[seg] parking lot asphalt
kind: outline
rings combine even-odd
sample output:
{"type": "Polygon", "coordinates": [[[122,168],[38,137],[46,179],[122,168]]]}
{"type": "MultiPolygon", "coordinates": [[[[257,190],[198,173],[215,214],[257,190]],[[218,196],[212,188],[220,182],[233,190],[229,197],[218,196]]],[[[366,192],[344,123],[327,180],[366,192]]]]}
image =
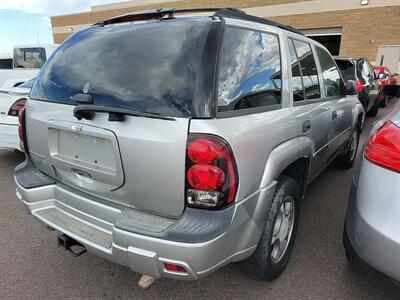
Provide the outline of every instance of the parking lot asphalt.
{"type": "MultiPolygon", "coordinates": [[[[227,298],[270,299],[400,299],[400,286],[377,272],[354,269],[347,265],[342,244],[342,230],[351,178],[352,170],[341,170],[331,166],[324,172],[309,186],[301,214],[300,227],[292,257],[285,272],[274,282],[261,282],[250,280],[237,264],[232,264],[203,279],[193,282],[176,281],[167,279],[160,279],[147,291],[140,290],[137,285],[140,276],[126,268],[97,257],[89,253],[75,259],[66,252],[57,247],[57,232],[48,230],[29,215],[16,198],[13,179],[14,167],[24,160],[24,155],[5,150],[0,150],[0,299],[52,299],[57,298],[90,299],[99,298],[120,299],[124,298],[139,299],[144,298],[159,299],[164,298],[191,299],[196,298],[223,299],[227,298]]],[[[373,122],[391,108],[392,103],[385,109],[381,109],[377,118],[368,120],[360,142],[365,141],[373,122]]]]}

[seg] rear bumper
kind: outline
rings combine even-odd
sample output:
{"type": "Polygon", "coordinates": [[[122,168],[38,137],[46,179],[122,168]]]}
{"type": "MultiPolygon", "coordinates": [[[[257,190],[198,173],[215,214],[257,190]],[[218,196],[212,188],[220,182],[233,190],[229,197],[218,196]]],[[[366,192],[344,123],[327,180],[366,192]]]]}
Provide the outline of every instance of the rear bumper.
{"type": "Polygon", "coordinates": [[[187,208],[178,221],[141,212],[102,201],[84,193],[70,188],[60,183],[46,182],[42,186],[26,185],[23,177],[17,169],[15,178],[18,198],[32,215],[47,225],[73,238],[83,244],[90,251],[102,257],[128,267],[136,272],[156,277],[165,277],[177,279],[196,280],[231,262],[241,260],[251,255],[256,246],[262,230],[268,206],[273,195],[275,184],[257,192],[240,202],[222,211],[208,211],[187,208]],[[170,263],[184,267],[187,272],[182,274],[164,269],[164,263],[170,263]]]}
{"type": "Polygon", "coordinates": [[[351,190],[348,209],[346,217],[346,231],[353,248],[362,260],[376,269],[400,282],[400,233],[399,229],[400,221],[400,202],[397,196],[400,192],[400,187],[398,184],[399,174],[387,170],[374,165],[363,159],[361,163],[361,171],[358,179],[354,177],[351,190]]]}
{"type": "Polygon", "coordinates": [[[20,140],[18,134],[18,125],[12,124],[0,123],[0,148],[8,148],[20,150],[20,140]]]}

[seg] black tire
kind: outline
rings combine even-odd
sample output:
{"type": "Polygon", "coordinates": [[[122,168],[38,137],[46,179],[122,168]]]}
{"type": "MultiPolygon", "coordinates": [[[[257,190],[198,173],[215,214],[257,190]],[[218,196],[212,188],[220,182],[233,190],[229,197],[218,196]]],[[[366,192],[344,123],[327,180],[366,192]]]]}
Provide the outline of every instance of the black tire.
{"type": "Polygon", "coordinates": [[[368,116],[371,117],[375,117],[377,114],[378,113],[380,104],[378,99],[376,99],[374,105],[367,113],[368,116]]]}
{"type": "Polygon", "coordinates": [[[353,134],[352,136],[345,154],[337,157],[335,160],[335,165],[340,168],[344,169],[348,169],[352,167],[353,166],[356,159],[359,144],[360,134],[359,130],[356,130],[353,134]],[[356,138],[355,150],[352,146],[354,146],[353,143],[353,139],[356,138]]]}
{"type": "Polygon", "coordinates": [[[343,232],[343,245],[348,263],[353,266],[360,268],[364,266],[362,261],[359,257],[357,253],[355,251],[349,239],[346,228],[346,223],[343,232]]]}
{"type": "Polygon", "coordinates": [[[259,242],[255,251],[249,258],[242,262],[242,266],[253,279],[270,281],[276,279],[284,270],[289,260],[294,244],[299,222],[299,217],[301,200],[299,188],[295,180],[287,176],[281,176],[278,181],[275,192],[259,242]],[[293,199],[294,207],[293,228],[288,242],[286,248],[282,253],[282,256],[276,263],[273,259],[271,255],[273,248],[271,244],[275,223],[279,214],[282,203],[290,198],[293,199]]]}

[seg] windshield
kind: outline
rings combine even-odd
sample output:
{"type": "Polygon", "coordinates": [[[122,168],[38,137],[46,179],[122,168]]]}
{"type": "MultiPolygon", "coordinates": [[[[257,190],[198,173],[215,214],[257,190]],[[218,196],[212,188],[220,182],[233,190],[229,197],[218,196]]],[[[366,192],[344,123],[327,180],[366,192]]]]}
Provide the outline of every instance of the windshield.
{"type": "Polygon", "coordinates": [[[83,93],[91,94],[95,105],[131,109],[138,112],[145,112],[173,116],[190,116],[198,66],[204,41],[211,23],[211,19],[205,18],[199,19],[175,19],[135,24],[127,23],[105,26],[92,26],[77,33],[65,41],[53,55],[41,72],[32,90],[31,98],[35,99],[77,105],[70,97],[83,93]]]}
{"type": "Polygon", "coordinates": [[[37,47],[35,48],[15,48],[14,51],[14,68],[41,68],[44,64],[46,60],[46,53],[44,48],[37,47]]]}

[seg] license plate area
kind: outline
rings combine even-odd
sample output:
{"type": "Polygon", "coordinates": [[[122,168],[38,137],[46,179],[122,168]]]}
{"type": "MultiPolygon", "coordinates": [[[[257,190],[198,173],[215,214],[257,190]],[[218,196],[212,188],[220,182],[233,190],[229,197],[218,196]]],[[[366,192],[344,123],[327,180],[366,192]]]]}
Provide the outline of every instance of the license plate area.
{"type": "Polygon", "coordinates": [[[118,144],[115,135],[111,131],[93,126],[74,124],[73,122],[53,121],[51,126],[48,129],[48,134],[49,150],[51,167],[57,177],[62,180],[79,187],[89,190],[97,191],[106,189],[107,191],[117,188],[123,184],[123,173],[118,144]]]}

